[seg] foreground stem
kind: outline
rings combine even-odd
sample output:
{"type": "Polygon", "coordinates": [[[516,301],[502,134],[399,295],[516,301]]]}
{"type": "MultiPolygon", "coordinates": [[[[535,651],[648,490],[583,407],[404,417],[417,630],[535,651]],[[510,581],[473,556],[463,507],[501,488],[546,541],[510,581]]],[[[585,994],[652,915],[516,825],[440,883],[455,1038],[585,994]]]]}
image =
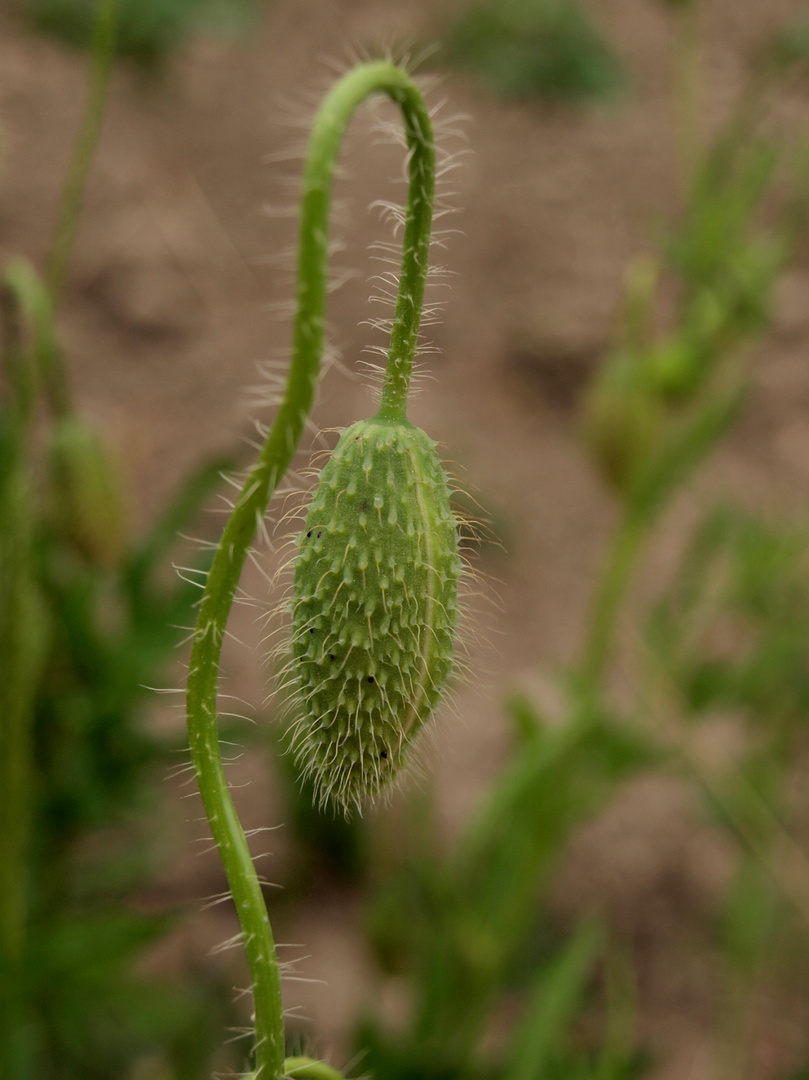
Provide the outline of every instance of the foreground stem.
{"type": "MultiPolygon", "coordinates": [[[[354,69],[335,85],[317,114],[309,144],[303,179],[298,256],[297,310],[294,327],[293,353],[284,395],[273,426],[237,500],[214,556],[200,606],[191,654],[187,690],[188,729],[192,757],[207,817],[224,865],[241,926],[254,997],[257,1080],[280,1080],[285,1075],[283,1016],[279,968],[270,924],[260,885],[225,777],[219,746],[217,723],[217,690],[221,646],[240,575],[258,525],[299,444],[313,401],[322,357],[327,283],[328,230],[332,183],[337,153],[347,125],[357,106],[372,93],[383,92],[401,108],[409,152],[409,187],[399,291],[382,405],[393,415],[403,414],[416,346],[427,270],[435,171],[431,122],[419,91],[405,73],[387,62],[373,62],[354,69]]],[[[331,1080],[323,1072],[315,1080],[331,1080]]]]}

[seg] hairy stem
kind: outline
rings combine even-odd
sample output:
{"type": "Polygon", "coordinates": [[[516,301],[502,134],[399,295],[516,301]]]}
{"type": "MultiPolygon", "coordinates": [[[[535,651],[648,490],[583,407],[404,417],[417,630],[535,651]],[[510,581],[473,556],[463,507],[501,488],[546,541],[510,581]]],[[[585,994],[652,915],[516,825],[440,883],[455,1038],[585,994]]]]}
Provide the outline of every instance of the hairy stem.
{"type": "Polygon", "coordinates": [[[284,1075],[284,1036],[280,976],[273,937],[260,885],[228,788],[219,748],[217,721],[217,688],[222,639],[244,562],[259,523],[298,446],[313,403],[322,354],[327,283],[328,230],[332,183],[337,155],[346,126],[358,105],[372,93],[383,92],[401,108],[410,150],[408,203],[400,285],[383,406],[391,417],[404,412],[409,377],[416,346],[427,265],[434,182],[434,150],[429,117],[419,91],[405,73],[385,61],[359,65],[336,84],[318,111],[311,134],[303,178],[298,255],[297,310],[293,335],[293,351],[286,387],[274,424],[238,498],[215,553],[202,598],[191,654],[187,690],[188,725],[191,753],[207,817],[221,855],[241,925],[253,989],[256,1037],[256,1077],[262,1080],[280,1080],[284,1075]]]}
{"type": "Polygon", "coordinates": [[[425,286],[428,270],[435,183],[435,152],[431,122],[420,95],[402,91],[395,99],[403,112],[410,162],[411,189],[407,207],[403,240],[400,281],[379,416],[392,419],[404,419],[414,358],[417,347],[425,286]]]}

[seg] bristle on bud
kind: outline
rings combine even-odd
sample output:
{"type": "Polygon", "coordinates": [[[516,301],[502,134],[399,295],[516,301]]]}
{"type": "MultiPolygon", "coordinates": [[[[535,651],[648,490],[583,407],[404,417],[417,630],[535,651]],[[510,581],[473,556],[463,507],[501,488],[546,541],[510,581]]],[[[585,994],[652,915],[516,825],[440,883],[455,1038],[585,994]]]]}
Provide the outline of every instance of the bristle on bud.
{"type": "Polygon", "coordinates": [[[290,672],[299,712],[292,745],[303,771],[314,783],[321,803],[332,803],[347,812],[377,795],[399,772],[415,739],[443,695],[452,666],[458,609],[458,585],[461,568],[456,520],[451,509],[447,478],[433,442],[423,431],[407,422],[390,422],[378,418],[357,422],[344,431],[320,478],[307,514],[294,567],[290,672]]]}

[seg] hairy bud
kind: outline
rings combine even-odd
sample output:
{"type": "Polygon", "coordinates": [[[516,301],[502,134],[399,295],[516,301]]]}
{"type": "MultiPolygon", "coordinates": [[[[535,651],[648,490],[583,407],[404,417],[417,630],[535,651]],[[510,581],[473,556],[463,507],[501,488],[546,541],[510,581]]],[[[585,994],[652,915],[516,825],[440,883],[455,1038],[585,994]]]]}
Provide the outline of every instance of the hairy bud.
{"type": "Polygon", "coordinates": [[[452,667],[461,562],[458,551],[457,524],[451,509],[447,479],[431,438],[408,422],[387,422],[377,418],[358,422],[346,429],[322,472],[300,538],[294,573],[292,611],[291,674],[303,715],[298,720],[293,744],[302,769],[314,782],[322,803],[331,801],[347,810],[376,795],[399,771],[416,736],[440,700],[452,667]]]}

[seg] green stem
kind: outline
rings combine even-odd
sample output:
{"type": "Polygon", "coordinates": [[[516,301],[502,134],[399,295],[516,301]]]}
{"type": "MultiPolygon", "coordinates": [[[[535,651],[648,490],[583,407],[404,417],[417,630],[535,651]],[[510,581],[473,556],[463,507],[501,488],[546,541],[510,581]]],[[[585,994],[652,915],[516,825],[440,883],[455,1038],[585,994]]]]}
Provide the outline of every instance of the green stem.
{"type": "Polygon", "coordinates": [[[311,134],[303,178],[298,255],[297,310],[293,335],[293,351],[286,387],[274,424],[238,498],[215,553],[202,598],[191,654],[187,690],[188,725],[191,753],[207,817],[221,855],[241,925],[253,989],[256,1035],[256,1076],[264,1080],[281,1080],[284,1074],[284,1031],[279,969],[269,919],[256,872],[229,791],[220,755],[217,725],[217,690],[221,646],[239,578],[257,527],[298,446],[313,403],[322,353],[327,285],[328,226],[334,168],[343,133],[357,106],[372,93],[383,92],[401,108],[410,150],[408,203],[400,285],[382,408],[391,417],[404,410],[407,383],[415,351],[427,263],[434,172],[431,124],[421,95],[407,75],[387,62],[374,62],[357,67],[337,83],[318,111],[311,134]]]}
{"type": "Polygon", "coordinates": [[[15,1074],[13,1062],[20,1047],[23,1009],[21,988],[25,980],[29,889],[29,859],[33,798],[33,732],[37,686],[47,646],[47,622],[35,570],[32,476],[29,466],[31,429],[36,395],[36,375],[34,358],[23,346],[25,312],[11,288],[0,282],[0,299],[6,319],[7,336],[4,372],[12,394],[8,403],[0,402],[0,616],[0,1079],[5,1080],[15,1074]]]}
{"type": "Polygon", "coordinates": [[[6,265],[0,278],[0,288],[3,324],[7,329],[7,346],[4,358],[5,373],[15,385],[15,396],[17,411],[29,424],[41,387],[50,387],[61,360],[55,336],[51,296],[32,265],[23,259],[13,258],[6,265]]]}
{"type": "MultiPolygon", "coordinates": [[[[83,201],[87,177],[97,144],[104,116],[110,75],[115,51],[119,0],[98,0],[95,17],[91,47],[90,83],[87,102],[77,140],[74,147],[58,209],[54,237],[45,275],[54,310],[57,308],[64,286],[71,252],[83,201]]],[[[52,362],[49,388],[55,410],[61,415],[69,411],[68,389],[64,372],[57,356],[52,362]]]]}
{"type": "Polygon", "coordinates": [[[396,420],[405,418],[413,361],[417,348],[426,280],[428,272],[431,230],[435,185],[435,154],[431,121],[418,92],[399,96],[398,102],[405,118],[410,165],[411,186],[406,213],[399,287],[379,414],[380,418],[396,420]]]}
{"type": "Polygon", "coordinates": [[[683,198],[688,198],[701,159],[702,147],[701,48],[700,0],[686,0],[678,5],[675,14],[674,100],[677,162],[683,198]]]}
{"type": "Polygon", "coordinates": [[[615,629],[618,613],[647,529],[647,522],[628,506],[612,538],[605,565],[592,606],[586,635],[583,659],[577,674],[578,688],[585,698],[594,694],[603,678],[615,629]]]}

